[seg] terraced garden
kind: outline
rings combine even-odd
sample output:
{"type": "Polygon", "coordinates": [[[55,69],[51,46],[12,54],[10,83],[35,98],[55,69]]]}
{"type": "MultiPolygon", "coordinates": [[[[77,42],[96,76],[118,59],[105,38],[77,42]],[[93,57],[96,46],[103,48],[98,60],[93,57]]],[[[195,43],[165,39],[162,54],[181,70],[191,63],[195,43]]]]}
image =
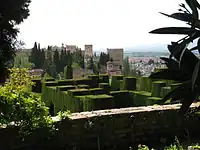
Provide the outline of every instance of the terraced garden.
{"type": "Polygon", "coordinates": [[[147,77],[125,77],[121,75],[118,75],[110,77],[107,75],[91,75],[87,77],[89,78],[77,79],[60,80],[50,79],[43,80],[37,79],[33,81],[36,83],[34,87],[32,87],[32,92],[37,93],[41,93],[41,97],[48,107],[50,107],[51,115],[56,115],[60,111],[64,111],[69,110],[73,113],[77,112],[90,111],[118,108],[145,106],[160,104],[168,104],[170,101],[164,103],[161,98],[166,95],[168,92],[179,84],[174,81],[160,80],[152,80],[147,77]]]}

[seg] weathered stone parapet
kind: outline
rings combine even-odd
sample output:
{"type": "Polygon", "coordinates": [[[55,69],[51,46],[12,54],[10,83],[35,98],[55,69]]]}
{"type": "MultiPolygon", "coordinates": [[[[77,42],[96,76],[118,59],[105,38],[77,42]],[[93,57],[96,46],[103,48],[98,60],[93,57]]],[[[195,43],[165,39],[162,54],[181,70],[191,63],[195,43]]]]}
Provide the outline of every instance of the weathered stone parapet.
{"type": "MultiPolygon", "coordinates": [[[[137,144],[153,141],[159,142],[162,138],[163,139],[176,136],[183,137],[185,130],[192,136],[199,132],[199,119],[193,116],[188,116],[187,121],[183,121],[178,114],[178,111],[180,107],[180,104],[174,104],[176,105],[153,106],[143,107],[127,108],[107,110],[103,110],[91,112],[74,113],[69,117],[70,119],[59,123],[58,127],[60,131],[58,135],[59,139],[64,138],[67,144],[67,148],[72,148],[97,149],[99,145],[105,149],[111,149],[116,146],[118,147],[123,145],[126,147],[137,144]]],[[[191,109],[199,107],[200,103],[192,104],[191,109]]],[[[61,142],[60,145],[65,144],[61,142]]]]}

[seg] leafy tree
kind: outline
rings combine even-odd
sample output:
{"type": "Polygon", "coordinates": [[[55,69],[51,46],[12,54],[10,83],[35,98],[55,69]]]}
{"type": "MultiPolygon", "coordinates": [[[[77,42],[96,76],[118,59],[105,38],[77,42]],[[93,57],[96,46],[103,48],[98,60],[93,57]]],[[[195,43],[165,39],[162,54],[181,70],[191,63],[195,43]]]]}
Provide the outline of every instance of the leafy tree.
{"type": "Polygon", "coordinates": [[[19,31],[16,26],[23,22],[29,15],[29,10],[28,8],[31,1],[29,0],[21,0],[17,1],[7,0],[6,1],[2,1],[2,3],[0,6],[0,52],[0,80],[6,81],[5,80],[7,69],[6,69],[8,62],[14,63],[14,57],[16,52],[17,46],[22,44],[21,42],[17,40],[17,35],[19,31]]]}
{"type": "Polygon", "coordinates": [[[181,101],[182,105],[180,110],[180,114],[185,114],[193,101],[197,99],[200,93],[200,59],[194,55],[192,51],[197,49],[200,54],[200,24],[199,15],[198,11],[200,10],[200,5],[197,0],[185,0],[187,5],[183,4],[180,4],[181,9],[179,9],[179,12],[169,15],[164,13],[160,13],[168,17],[185,22],[191,27],[167,27],[154,30],[149,33],[164,34],[176,34],[185,35],[185,37],[175,42],[171,42],[171,44],[167,46],[170,53],[169,58],[162,57],[161,59],[166,63],[167,69],[163,69],[158,72],[154,73],[150,76],[151,78],[175,80],[181,82],[180,86],[176,88],[167,94],[163,99],[163,102],[171,98],[171,101],[181,101]],[[195,40],[197,40],[197,45],[192,48],[188,48],[189,44],[195,40]],[[188,6],[190,9],[189,11],[188,6]]]}

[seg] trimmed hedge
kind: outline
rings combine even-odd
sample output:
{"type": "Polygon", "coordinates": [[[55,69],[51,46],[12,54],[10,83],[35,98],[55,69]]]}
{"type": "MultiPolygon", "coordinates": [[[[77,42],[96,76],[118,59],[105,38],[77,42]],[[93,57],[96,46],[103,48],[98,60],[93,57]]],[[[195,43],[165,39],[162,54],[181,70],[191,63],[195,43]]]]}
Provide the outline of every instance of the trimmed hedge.
{"type": "Polygon", "coordinates": [[[161,97],[161,88],[166,86],[166,82],[164,81],[154,81],[152,84],[152,95],[150,96],[155,97],[161,97]]]}
{"type": "Polygon", "coordinates": [[[89,85],[85,85],[83,84],[81,86],[81,84],[76,86],[80,89],[82,88],[85,89],[89,89],[90,88],[89,85]]]}
{"type": "Polygon", "coordinates": [[[114,91],[119,91],[120,89],[120,80],[123,80],[123,75],[114,75],[112,76],[111,77],[111,90],[114,91]]]}
{"type": "Polygon", "coordinates": [[[100,74],[99,77],[99,83],[109,83],[109,75],[105,74],[100,74]]]}
{"type": "Polygon", "coordinates": [[[91,88],[90,90],[89,88],[89,92],[90,94],[88,95],[96,95],[105,94],[105,91],[101,88],[91,88]]]}
{"type": "Polygon", "coordinates": [[[72,85],[68,85],[66,86],[57,86],[57,91],[65,91],[69,90],[74,89],[77,87],[72,85]]]}
{"type": "Polygon", "coordinates": [[[123,91],[114,91],[110,92],[110,95],[113,96],[114,102],[114,108],[122,108],[129,107],[133,106],[133,100],[131,94],[130,95],[129,91],[125,90],[123,91]]]}
{"type": "Polygon", "coordinates": [[[84,96],[86,97],[82,100],[83,104],[83,111],[92,111],[96,110],[111,109],[113,108],[113,97],[108,95],[102,94],[104,95],[90,95],[84,96]]]}
{"type": "Polygon", "coordinates": [[[45,82],[49,82],[54,81],[56,80],[53,78],[48,78],[44,79],[45,82]]]}
{"type": "Polygon", "coordinates": [[[139,86],[138,84],[138,89],[141,91],[146,91],[151,92],[152,88],[152,80],[147,76],[143,76],[138,78],[138,82],[139,86]]]}
{"type": "Polygon", "coordinates": [[[99,83],[99,88],[102,88],[106,94],[109,94],[110,90],[110,86],[109,83],[99,83]]]}
{"type": "Polygon", "coordinates": [[[88,85],[90,87],[93,81],[91,79],[85,78],[81,78],[83,79],[76,79],[75,81],[76,85],[88,85]]]}
{"type": "Polygon", "coordinates": [[[67,79],[65,80],[57,80],[58,84],[58,86],[64,86],[71,85],[75,85],[75,80],[73,79],[67,79]]]}
{"type": "Polygon", "coordinates": [[[87,89],[75,89],[71,90],[68,90],[68,94],[71,96],[77,96],[90,95],[90,91],[87,89]]]}
{"type": "Polygon", "coordinates": [[[136,84],[137,78],[135,77],[125,77],[123,81],[123,90],[128,90],[135,91],[136,89],[136,84]]]}
{"type": "Polygon", "coordinates": [[[58,83],[56,81],[52,81],[50,82],[43,82],[42,85],[42,93],[41,98],[43,102],[44,100],[45,104],[48,100],[48,92],[47,87],[52,86],[56,87],[58,83]]]}
{"type": "Polygon", "coordinates": [[[120,91],[124,90],[124,84],[123,80],[119,80],[120,84],[120,91]]]}
{"type": "Polygon", "coordinates": [[[171,91],[171,87],[162,87],[161,90],[160,96],[163,97],[167,95],[165,94],[167,94],[171,91]]]}
{"type": "Polygon", "coordinates": [[[159,105],[164,104],[162,102],[162,98],[156,97],[148,97],[146,103],[147,106],[152,105],[158,104],[159,105]]]}
{"type": "Polygon", "coordinates": [[[41,79],[34,79],[31,81],[35,84],[31,87],[32,91],[32,92],[37,93],[41,93],[42,91],[42,84],[41,79]]]}
{"type": "Polygon", "coordinates": [[[92,80],[91,83],[91,88],[98,88],[99,78],[99,76],[97,75],[89,75],[88,78],[92,80]]]}
{"type": "Polygon", "coordinates": [[[149,97],[151,97],[151,93],[150,92],[142,91],[131,91],[130,93],[132,94],[133,100],[133,105],[137,107],[140,106],[146,106],[146,103],[148,102],[146,102],[149,97]]]}

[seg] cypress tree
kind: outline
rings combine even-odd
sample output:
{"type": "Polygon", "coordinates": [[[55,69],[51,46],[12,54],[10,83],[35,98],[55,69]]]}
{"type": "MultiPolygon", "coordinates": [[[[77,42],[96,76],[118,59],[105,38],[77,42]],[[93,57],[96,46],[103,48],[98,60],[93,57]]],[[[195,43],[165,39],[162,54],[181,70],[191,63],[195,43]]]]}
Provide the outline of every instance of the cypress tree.
{"type": "Polygon", "coordinates": [[[59,53],[57,49],[56,49],[55,53],[54,51],[53,61],[56,67],[56,72],[59,73],[59,53]]]}

